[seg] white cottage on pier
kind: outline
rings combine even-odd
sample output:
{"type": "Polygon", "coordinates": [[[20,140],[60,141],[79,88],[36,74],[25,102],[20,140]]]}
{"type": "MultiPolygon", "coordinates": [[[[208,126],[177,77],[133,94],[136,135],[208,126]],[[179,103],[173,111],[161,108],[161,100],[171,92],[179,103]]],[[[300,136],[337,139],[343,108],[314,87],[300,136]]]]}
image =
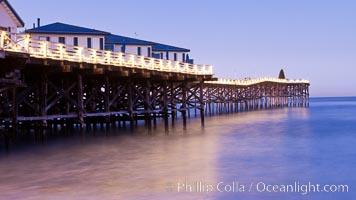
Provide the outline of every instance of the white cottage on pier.
{"type": "Polygon", "coordinates": [[[38,40],[48,41],[52,42],[59,43],[76,46],[79,46],[87,48],[92,48],[100,50],[104,50],[105,42],[105,38],[111,33],[93,29],[77,26],[56,22],[57,23],[50,24],[27,30],[25,32],[29,34],[31,39],[38,40]]]}
{"type": "Polygon", "coordinates": [[[10,37],[14,40],[16,40],[16,38],[17,28],[21,28],[24,27],[24,23],[20,17],[7,0],[0,0],[0,30],[4,30],[10,33],[10,37]]]}

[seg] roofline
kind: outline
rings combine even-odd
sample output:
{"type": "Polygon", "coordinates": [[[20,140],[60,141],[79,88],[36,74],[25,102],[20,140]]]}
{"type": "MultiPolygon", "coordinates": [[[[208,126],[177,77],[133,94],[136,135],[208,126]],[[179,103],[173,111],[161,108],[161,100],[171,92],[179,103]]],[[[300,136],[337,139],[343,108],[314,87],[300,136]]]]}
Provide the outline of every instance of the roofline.
{"type": "MultiPolygon", "coordinates": [[[[178,48],[182,50],[169,50],[167,51],[174,52],[190,52],[190,49],[180,48],[182,47],[177,47],[169,45],[159,43],[155,42],[142,40],[140,39],[132,38],[124,36],[117,35],[113,34],[109,34],[113,36],[128,38],[131,39],[139,40],[148,43],[148,44],[135,43],[135,42],[132,43],[128,42],[126,43],[125,41],[125,45],[137,45],[148,46],[152,46],[152,51],[159,51],[166,52],[166,50],[156,50],[154,49],[154,45],[160,45],[169,46],[174,48],[178,48]]],[[[109,42],[105,41],[106,44],[123,44],[123,42],[109,42]]]]}
{"type": "MultiPolygon", "coordinates": [[[[190,52],[190,50],[189,49],[186,49],[182,50],[168,50],[170,52],[190,52]]],[[[158,50],[152,49],[152,51],[157,52],[166,52],[167,50],[158,50]]]]}
{"type": "MultiPolygon", "coordinates": [[[[183,48],[169,45],[159,43],[155,43],[155,45],[159,45],[168,46],[175,48],[178,48],[182,50],[170,50],[168,51],[183,52],[190,52],[190,49],[183,48]]],[[[159,50],[155,49],[157,50],[155,50],[154,45],[152,49],[153,51],[160,51],[164,52],[166,51],[165,49],[159,50]]]]}
{"type": "MultiPolygon", "coordinates": [[[[132,38],[124,36],[123,36],[112,34],[109,35],[116,37],[121,37],[130,39],[142,41],[148,44],[137,43],[135,42],[125,42],[125,45],[130,45],[130,44],[134,45],[138,45],[151,46],[155,45],[156,43],[149,41],[142,40],[140,39],[132,38]]],[[[107,44],[123,44],[123,42],[104,42],[107,44]]]]}
{"type": "MultiPolygon", "coordinates": [[[[152,46],[152,51],[159,52],[166,52],[166,50],[158,50],[153,48],[154,45],[158,43],[147,44],[131,43],[125,43],[125,45],[132,45],[147,46],[152,46]]],[[[190,52],[190,49],[188,49],[180,48],[183,50],[167,50],[170,52],[190,52]]],[[[123,43],[119,42],[106,42],[105,40],[105,44],[110,45],[123,45],[123,43]]],[[[179,48],[178,46],[177,48],[179,48]]]]}
{"type": "Polygon", "coordinates": [[[15,16],[19,23],[20,23],[21,27],[16,27],[19,28],[25,27],[24,26],[25,24],[21,18],[15,10],[7,0],[0,0],[0,3],[4,2],[6,5],[11,11],[15,16]]]}
{"type": "MultiPolygon", "coordinates": [[[[127,45],[136,45],[149,46],[153,46],[154,44],[155,43],[145,44],[139,43],[125,42],[124,44],[127,45]]],[[[122,42],[107,42],[105,41],[106,44],[123,44],[122,42]]]]}
{"type": "Polygon", "coordinates": [[[25,33],[43,34],[55,34],[72,35],[102,35],[104,36],[109,35],[112,33],[103,31],[90,28],[78,26],[76,25],[68,24],[60,22],[57,22],[45,25],[44,25],[40,27],[33,28],[31,29],[25,30],[25,33]],[[46,26],[52,25],[55,24],[60,24],[68,26],[76,27],[77,28],[88,29],[92,31],[97,31],[93,33],[83,32],[77,32],[73,33],[65,31],[60,31],[42,30],[36,30],[39,28],[46,26]]]}
{"type": "Polygon", "coordinates": [[[60,31],[56,32],[50,31],[33,31],[31,28],[30,30],[26,30],[25,33],[42,34],[49,34],[54,35],[58,34],[67,35],[98,35],[105,36],[111,34],[109,33],[104,32],[100,33],[85,33],[83,32],[71,33],[60,31]]]}

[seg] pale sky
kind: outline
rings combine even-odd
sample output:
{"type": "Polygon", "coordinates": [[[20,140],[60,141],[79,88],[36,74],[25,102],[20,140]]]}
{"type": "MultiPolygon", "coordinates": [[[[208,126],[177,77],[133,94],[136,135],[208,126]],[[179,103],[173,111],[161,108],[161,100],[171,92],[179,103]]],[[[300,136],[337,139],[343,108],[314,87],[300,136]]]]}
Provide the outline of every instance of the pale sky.
{"type": "Polygon", "coordinates": [[[181,0],[177,1],[157,0],[103,0],[99,1],[89,0],[62,0],[58,1],[50,0],[8,0],[25,22],[27,28],[31,28],[37,17],[41,18],[41,25],[57,22],[61,22],[110,32],[116,34],[178,46],[191,49],[190,57],[194,59],[196,64],[210,64],[214,66],[214,72],[217,77],[234,78],[272,76],[278,76],[279,70],[283,68],[287,78],[303,78],[311,81],[311,96],[356,96],[356,1],[347,0],[229,0],[210,1],[206,0],[181,0]]]}

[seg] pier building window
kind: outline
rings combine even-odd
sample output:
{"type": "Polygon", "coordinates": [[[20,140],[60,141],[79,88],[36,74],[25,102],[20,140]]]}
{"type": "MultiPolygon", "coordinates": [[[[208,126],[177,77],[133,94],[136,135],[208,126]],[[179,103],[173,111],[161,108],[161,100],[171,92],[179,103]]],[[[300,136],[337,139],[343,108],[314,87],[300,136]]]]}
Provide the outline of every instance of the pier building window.
{"type": "Polygon", "coordinates": [[[148,54],[147,52],[148,55],[146,56],[151,57],[151,48],[149,46],[147,49],[148,54]]]}
{"type": "Polygon", "coordinates": [[[65,44],[65,37],[59,37],[58,40],[59,43],[65,44]]]}
{"type": "Polygon", "coordinates": [[[160,53],[160,58],[163,59],[163,53],[160,53]]]}
{"type": "Polygon", "coordinates": [[[102,38],[101,37],[99,41],[100,45],[100,50],[104,50],[104,39],[102,38]]]}
{"type": "Polygon", "coordinates": [[[92,38],[88,37],[87,40],[87,48],[92,48],[92,38]]]}
{"type": "Polygon", "coordinates": [[[185,53],[183,53],[182,56],[182,61],[185,62],[185,53]]]}
{"type": "Polygon", "coordinates": [[[177,53],[174,53],[174,61],[177,61],[177,53]]]}
{"type": "Polygon", "coordinates": [[[141,47],[137,47],[137,55],[141,55],[141,47]]]}
{"type": "Polygon", "coordinates": [[[74,37],[73,40],[73,44],[74,46],[78,46],[78,37],[74,37]]]}
{"type": "Polygon", "coordinates": [[[50,41],[50,37],[44,36],[39,36],[39,40],[42,41],[50,41]]]}

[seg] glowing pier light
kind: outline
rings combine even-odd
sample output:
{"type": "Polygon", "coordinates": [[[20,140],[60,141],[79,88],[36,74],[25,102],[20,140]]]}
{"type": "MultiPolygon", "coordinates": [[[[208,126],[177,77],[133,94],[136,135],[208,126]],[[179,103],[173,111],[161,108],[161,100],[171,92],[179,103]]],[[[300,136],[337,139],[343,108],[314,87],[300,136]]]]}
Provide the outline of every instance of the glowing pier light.
{"type": "Polygon", "coordinates": [[[169,60],[167,60],[167,63],[165,68],[164,71],[171,71],[169,69],[171,68],[172,64],[173,63],[169,60]]]}
{"type": "MultiPolygon", "coordinates": [[[[194,64],[193,67],[192,71],[191,72],[191,73],[196,74],[198,73],[198,65],[194,64]]],[[[204,74],[204,66],[203,64],[202,71],[204,74]]]]}
{"type": "Polygon", "coordinates": [[[63,59],[63,53],[64,49],[63,51],[63,45],[62,44],[58,44],[59,48],[59,53],[60,55],[59,57],[62,61],[63,59]]]}
{"type": "Polygon", "coordinates": [[[4,48],[5,38],[6,32],[2,31],[0,35],[0,48],[3,49],[4,48]]]}
{"type": "Polygon", "coordinates": [[[123,55],[120,51],[118,54],[119,67],[120,66],[124,65],[123,64],[123,55]]]}
{"type": "Polygon", "coordinates": [[[106,61],[107,59],[107,64],[110,65],[111,63],[111,58],[112,56],[110,51],[105,51],[106,61]]]}
{"type": "Polygon", "coordinates": [[[77,53],[79,58],[79,62],[83,62],[83,47],[78,47],[77,53]]]}
{"type": "Polygon", "coordinates": [[[42,43],[42,50],[44,59],[45,58],[47,58],[47,43],[45,42],[42,43]]]}
{"type": "Polygon", "coordinates": [[[92,54],[93,63],[96,64],[97,60],[96,50],[92,49],[91,48],[92,54]]]}
{"type": "Polygon", "coordinates": [[[135,56],[134,55],[130,55],[131,67],[135,67],[135,56]]]}
{"type": "Polygon", "coordinates": [[[189,64],[187,63],[185,63],[184,66],[183,70],[182,68],[180,72],[184,73],[188,73],[189,71],[189,64]]]}
{"type": "Polygon", "coordinates": [[[145,61],[143,56],[139,56],[138,59],[139,57],[139,68],[145,68],[145,61]]]}
{"type": "MultiPolygon", "coordinates": [[[[201,68],[202,73],[205,74],[206,74],[206,65],[203,65],[201,68]]],[[[197,69],[196,68],[197,72],[197,74],[199,70],[197,69]]]]}
{"type": "Polygon", "coordinates": [[[155,61],[154,58],[150,58],[150,65],[149,63],[150,69],[154,70],[152,69],[154,69],[154,65],[155,61]]]}
{"type": "Polygon", "coordinates": [[[164,60],[160,60],[159,65],[159,67],[155,69],[158,70],[162,70],[164,68],[165,62],[164,60]]]}

